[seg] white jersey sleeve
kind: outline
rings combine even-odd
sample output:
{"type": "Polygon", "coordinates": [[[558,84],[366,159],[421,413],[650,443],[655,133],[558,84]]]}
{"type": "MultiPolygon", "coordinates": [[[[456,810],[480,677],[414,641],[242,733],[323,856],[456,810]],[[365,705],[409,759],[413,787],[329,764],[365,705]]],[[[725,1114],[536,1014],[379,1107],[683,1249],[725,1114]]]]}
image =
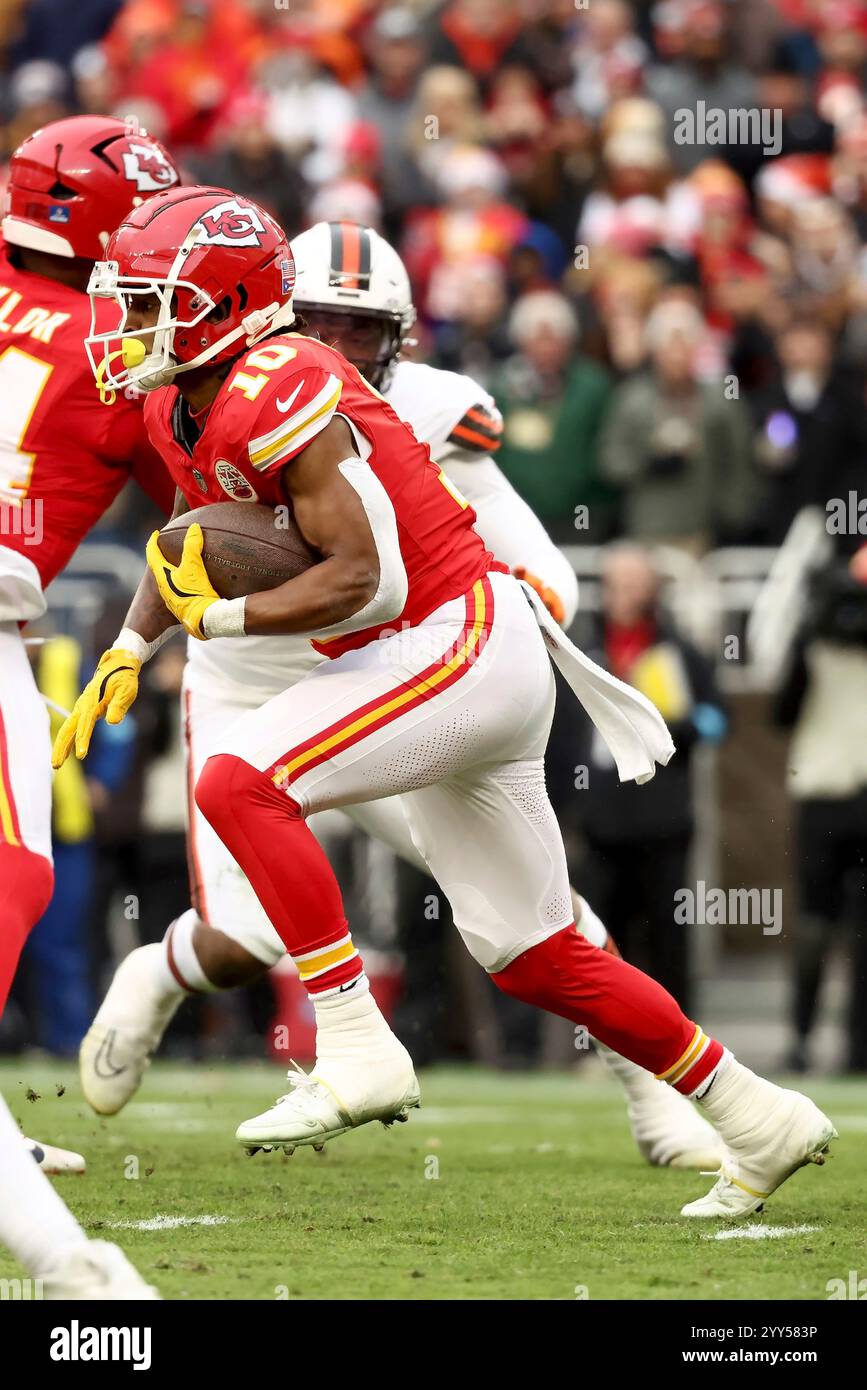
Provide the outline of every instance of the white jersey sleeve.
{"type": "Polygon", "coordinates": [[[568,627],[577,612],[579,595],[577,578],[571,564],[550,538],[540,520],[515,490],[491,458],[470,462],[449,461],[445,471],[476,511],[476,529],[496,558],[513,570],[522,567],[538,578],[558,595],[564,607],[563,627],[568,627]]]}
{"type": "Polygon", "coordinates": [[[428,445],[435,461],[442,466],[455,456],[468,459],[491,456],[499,448],[502,430],[502,418],[493,398],[470,377],[412,362],[398,362],[385,394],[388,402],[400,417],[411,425],[417,438],[428,445]]]}
{"type": "Polygon", "coordinates": [[[433,457],[470,503],[477,514],[476,529],[496,558],[513,570],[522,567],[556,592],[564,607],[567,626],[578,608],[578,583],[571,565],[551,540],[538,518],[514,489],[491,457],[499,446],[502,420],[494,399],[470,377],[411,362],[399,362],[385,394],[390,406],[411,426],[418,439],[428,445],[433,457]]]}

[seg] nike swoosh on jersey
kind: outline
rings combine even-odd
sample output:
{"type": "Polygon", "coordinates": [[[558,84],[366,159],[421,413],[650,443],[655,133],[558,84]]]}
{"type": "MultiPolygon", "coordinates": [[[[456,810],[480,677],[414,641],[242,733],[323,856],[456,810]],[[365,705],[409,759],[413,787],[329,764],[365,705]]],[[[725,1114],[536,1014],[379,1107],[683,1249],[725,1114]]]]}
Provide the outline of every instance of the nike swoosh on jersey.
{"type": "Polygon", "coordinates": [[[292,394],[286,401],[281,401],[278,397],[275,403],[278,411],[285,413],[290,410],[305,383],[303,378],[292,394]]]}

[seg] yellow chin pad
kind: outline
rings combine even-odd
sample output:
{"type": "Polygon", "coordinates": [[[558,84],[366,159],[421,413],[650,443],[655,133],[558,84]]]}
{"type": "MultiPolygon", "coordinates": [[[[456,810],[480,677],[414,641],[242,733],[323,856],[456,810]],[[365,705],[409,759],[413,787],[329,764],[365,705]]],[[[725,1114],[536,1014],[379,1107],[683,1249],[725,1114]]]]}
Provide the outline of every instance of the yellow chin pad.
{"type": "Polygon", "coordinates": [[[134,338],[122,338],[121,354],[124,367],[130,369],[138,367],[144,360],[147,354],[146,346],[139,340],[134,338]]]}
{"type": "Polygon", "coordinates": [[[104,380],[106,372],[113,361],[120,357],[125,368],[132,369],[139,366],[147,355],[147,351],[144,345],[140,340],[133,338],[123,338],[120,350],[107,354],[98,368],[96,374],[96,383],[99,391],[100,399],[103,404],[112,405],[116,397],[116,392],[112,389],[107,388],[104,380]]]}

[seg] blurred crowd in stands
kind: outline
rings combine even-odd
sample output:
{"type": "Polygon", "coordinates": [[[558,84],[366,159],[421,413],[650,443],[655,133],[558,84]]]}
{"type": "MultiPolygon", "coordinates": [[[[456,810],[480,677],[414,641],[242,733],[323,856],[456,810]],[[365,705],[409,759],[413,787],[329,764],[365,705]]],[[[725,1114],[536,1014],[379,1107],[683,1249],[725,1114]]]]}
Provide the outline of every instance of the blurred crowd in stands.
{"type": "MultiPolygon", "coordinates": [[[[0,119],[6,154],[35,127],[73,110],[134,117],[171,147],[191,179],[227,186],[263,202],[292,234],[319,220],[358,219],[380,230],[398,247],[411,273],[419,315],[414,356],[476,377],[497,399],[506,423],[498,463],[560,542],[667,544],[697,557],[730,545],[781,546],[800,511],[859,493],[864,469],[867,341],[867,4],[852,0],[225,0],[0,0],[0,119]],[[728,120],[728,143],[715,143],[703,115],[764,112],[763,134],[728,120]],[[681,113],[696,117],[684,140],[681,113]]],[[[782,686],[779,720],[795,726],[825,700],[811,747],[816,776],[790,793],[809,802],[799,820],[810,916],[798,939],[794,1061],[804,1063],[829,936],[844,908],[828,904],[828,887],[853,869],[863,1012],[867,762],[839,740],[867,735],[866,715],[841,721],[828,681],[845,709],[867,709],[867,623],[841,617],[830,638],[856,653],[843,672],[821,665],[835,601],[826,597],[822,618],[804,618],[782,686]]],[[[656,580],[637,554],[621,554],[606,582],[616,610],[630,584],[641,600],[594,633],[600,657],[613,666],[663,640],[656,580]]],[[[693,822],[684,780],[632,828],[636,844],[663,837],[648,869],[647,900],[661,881],[681,882],[693,822]]],[[[683,649],[696,739],[718,742],[726,728],[723,702],[695,652],[683,649]]],[[[857,609],[867,576],[865,534],[851,525],[832,539],[840,600],[857,609]]],[[[620,847],[599,844],[606,806],[594,803],[591,879],[604,897],[620,847]]],[[[658,968],[685,1000],[689,973],[645,914],[658,968]]],[[[849,1063],[867,1068],[867,1041],[854,1004],[849,1063]]],[[[126,539],[147,525],[128,507],[109,522],[126,539]]],[[[627,811],[621,798],[609,823],[620,842],[627,811]]]]}

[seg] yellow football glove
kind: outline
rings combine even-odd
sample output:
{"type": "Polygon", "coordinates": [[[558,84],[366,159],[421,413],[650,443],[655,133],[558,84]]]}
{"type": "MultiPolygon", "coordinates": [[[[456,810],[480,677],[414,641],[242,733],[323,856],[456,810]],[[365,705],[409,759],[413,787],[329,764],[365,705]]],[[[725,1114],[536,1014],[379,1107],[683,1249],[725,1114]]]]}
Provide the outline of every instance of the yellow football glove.
{"type": "Polygon", "coordinates": [[[104,717],[109,724],[117,724],[122,721],[137,697],[141,661],[130,652],[119,648],[113,648],[103,654],[91,679],[76,701],[71,714],[65,720],[58,732],[52,749],[52,766],[58,770],[67,759],[74,743],[76,756],[80,761],[87,756],[94,727],[98,719],[104,717]]]}
{"type": "Polygon", "coordinates": [[[202,624],[205,613],[219,598],[211,583],[202,560],[203,534],[199,523],[192,523],[187,530],[180,562],[176,567],[166,559],[159,547],[159,532],[155,531],[151,536],[146,549],[146,559],[155,578],[162,598],[167,608],[173,613],[189,634],[201,640],[206,637],[202,624]]]}

